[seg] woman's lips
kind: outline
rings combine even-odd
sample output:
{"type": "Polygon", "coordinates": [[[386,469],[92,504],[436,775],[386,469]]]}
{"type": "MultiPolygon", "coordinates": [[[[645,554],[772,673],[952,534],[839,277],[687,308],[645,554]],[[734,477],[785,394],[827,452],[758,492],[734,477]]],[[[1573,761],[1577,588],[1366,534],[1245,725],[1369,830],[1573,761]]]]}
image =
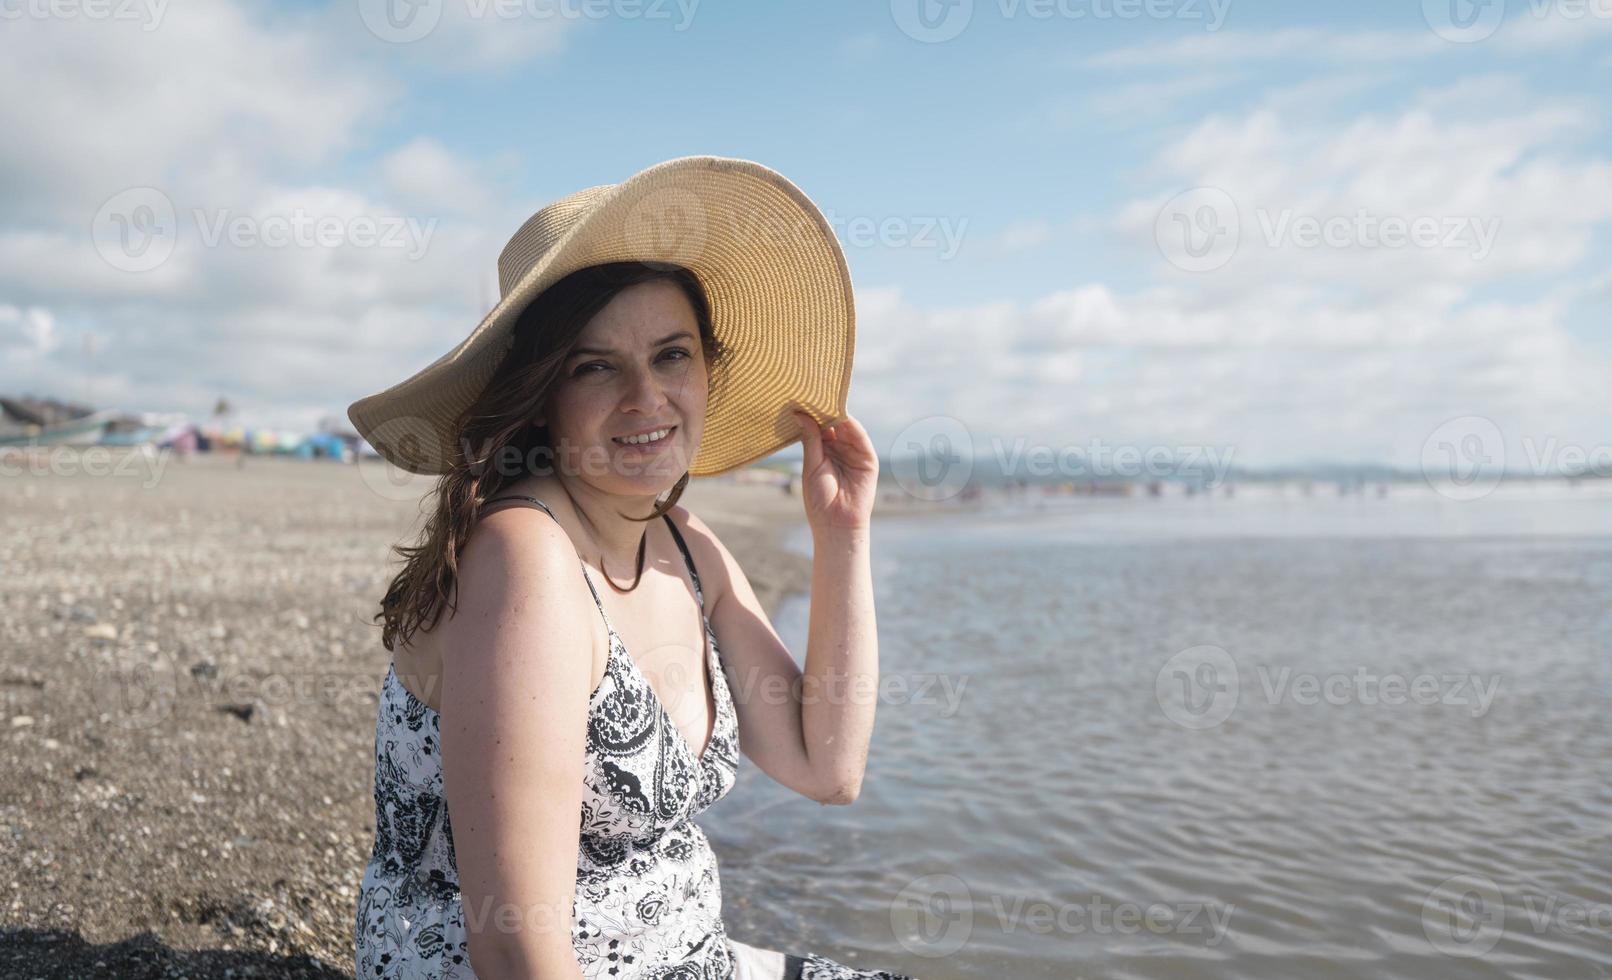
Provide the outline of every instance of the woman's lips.
{"type": "Polygon", "coordinates": [[[669,445],[677,430],[676,426],[667,427],[666,435],[652,442],[638,443],[628,443],[615,439],[611,440],[626,449],[644,451],[655,450],[669,445]]]}

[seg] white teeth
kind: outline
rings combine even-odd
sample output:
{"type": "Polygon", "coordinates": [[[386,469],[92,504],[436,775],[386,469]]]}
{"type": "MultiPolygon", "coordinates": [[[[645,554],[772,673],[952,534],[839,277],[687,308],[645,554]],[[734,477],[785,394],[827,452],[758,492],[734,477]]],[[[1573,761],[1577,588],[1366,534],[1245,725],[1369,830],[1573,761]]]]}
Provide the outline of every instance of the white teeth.
{"type": "Polygon", "coordinates": [[[671,429],[663,429],[650,433],[616,440],[628,445],[637,445],[652,442],[663,438],[670,433],[671,429]]]}

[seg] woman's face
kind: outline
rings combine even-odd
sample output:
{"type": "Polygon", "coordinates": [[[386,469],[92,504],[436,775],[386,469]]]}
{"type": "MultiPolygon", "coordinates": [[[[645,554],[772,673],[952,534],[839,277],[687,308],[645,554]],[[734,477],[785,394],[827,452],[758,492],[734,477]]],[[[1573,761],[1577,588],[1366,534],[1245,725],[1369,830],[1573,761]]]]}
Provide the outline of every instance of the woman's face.
{"type": "Polygon", "coordinates": [[[617,294],[585,327],[562,369],[561,380],[551,399],[546,419],[561,471],[579,477],[604,492],[628,495],[657,495],[669,488],[690,468],[702,434],[708,396],[707,370],[695,312],[681,289],[669,280],[631,285],[617,294]],[[652,443],[632,446],[624,439],[646,433],[660,436],[652,443]]]}

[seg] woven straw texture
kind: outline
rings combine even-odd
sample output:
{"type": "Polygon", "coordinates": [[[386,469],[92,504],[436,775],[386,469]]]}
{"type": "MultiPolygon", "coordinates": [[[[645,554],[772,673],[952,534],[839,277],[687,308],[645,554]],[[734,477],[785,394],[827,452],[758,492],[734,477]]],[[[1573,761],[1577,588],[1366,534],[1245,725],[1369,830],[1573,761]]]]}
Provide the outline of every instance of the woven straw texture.
{"type": "Polygon", "coordinates": [[[391,463],[416,474],[446,473],[452,458],[458,417],[482,391],[512,342],[511,330],[522,309],[546,288],[578,269],[607,262],[641,260],[677,263],[694,271],[710,297],[715,334],[733,350],[726,397],[711,400],[691,476],[715,476],[765,457],[801,438],[800,426],[788,413],[796,405],[824,424],[844,418],[854,350],[854,298],[845,256],[825,218],[812,202],[783,175],[752,161],[699,155],[659,163],[618,184],[590,187],[549,204],[522,225],[498,258],[501,300],[462,343],[405,381],[353,403],[347,412],[356,429],[391,463]]]}

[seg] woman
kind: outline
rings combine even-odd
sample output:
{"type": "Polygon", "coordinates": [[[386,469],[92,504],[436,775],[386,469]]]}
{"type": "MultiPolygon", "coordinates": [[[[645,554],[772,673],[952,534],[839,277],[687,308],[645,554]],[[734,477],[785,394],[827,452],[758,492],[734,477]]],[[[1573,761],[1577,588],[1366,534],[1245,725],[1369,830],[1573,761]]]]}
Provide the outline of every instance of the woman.
{"type": "Polygon", "coordinates": [[[842,692],[872,689],[878,676],[868,538],[878,465],[868,434],[844,412],[854,326],[845,261],[819,211],[782,176],[751,162],[698,156],[659,164],[618,185],[589,189],[549,205],[525,224],[499,258],[503,299],[463,344],[406,382],[353,404],[349,417],[385,457],[416,472],[441,473],[434,513],[382,603],[383,641],[394,661],[383,683],[376,730],[376,839],[358,900],[356,958],[359,977],[500,978],[908,978],[849,968],[817,954],[757,949],[725,935],[715,855],[694,818],[732,789],[740,750],[774,779],[821,803],[849,803],[857,796],[873,722],[873,699],[842,692]],[[675,504],[691,476],[725,473],[798,439],[804,441],[803,500],[815,543],[810,641],[804,676],[777,636],[734,558],[701,520],[675,504]],[[668,235],[665,215],[673,209],[684,223],[668,235]],[[814,413],[843,420],[820,428],[814,413]]]}

